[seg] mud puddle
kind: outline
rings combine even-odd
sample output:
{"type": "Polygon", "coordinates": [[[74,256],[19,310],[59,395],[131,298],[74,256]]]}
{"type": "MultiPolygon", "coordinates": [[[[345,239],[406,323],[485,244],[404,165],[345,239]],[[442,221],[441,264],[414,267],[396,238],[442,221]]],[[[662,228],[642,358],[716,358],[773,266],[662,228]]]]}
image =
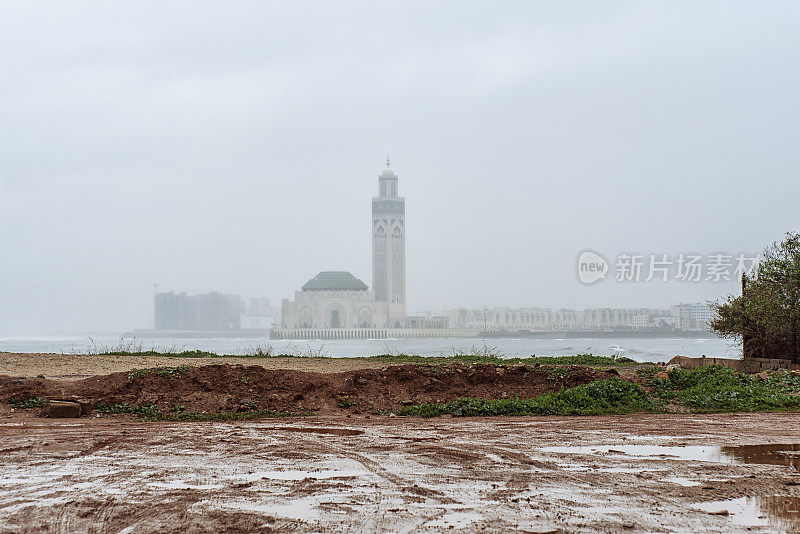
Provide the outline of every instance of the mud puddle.
{"type": "MultiPolygon", "coordinates": [[[[655,461],[689,461],[747,465],[756,464],[785,466],[800,472],[800,444],[765,444],[726,446],[673,446],[633,444],[594,446],[558,446],[541,448],[544,452],[579,455],[596,455],[611,458],[651,459],[655,461]]],[[[728,517],[732,524],[741,527],[768,527],[772,532],[800,532],[800,497],[773,495],[745,497],[697,504],[695,508],[710,514],[728,517]]],[[[663,480],[685,487],[698,487],[702,483],[697,479],[674,476],[663,480]]],[[[608,471],[608,469],[593,469],[597,471],[608,471]]],[[[591,469],[587,466],[581,469],[591,469]]],[[[625,468],[611,468],[617,470],[625,468]]]]}
{"type": "Polygon", "coordinates": [[[788,496],[770,496],[766,497],[743,497],[735,499],[698,504],[696,509],[716,515],[728,516],[732,524],[743,527],[767,527],[774,532],[797,532],[800,528],[800,497],[788,496]]]}
{"type": "Polygon", "coordinates": [[[542,452],[583,455],[630,456],[641,458],[687,460],[734,463],[726,460],[729,458],[723,454],[720,446],[673,446],[630,444],[623,444],[619,445],[587,446],[556,446],[540,448],[542,452]]]}
{"type": "Polygon", "coordinates": [[[539,449],[545,452],[554,453],[588,455],[621,456],[627,455],[639,458],[703,461],[733,464],[754,464],[785,465],[800,471],[800,444],[766,444],[727,446],[706,446],[680,445],[676,446],[629,444],[619,445],[587,446],[560,446],[546,447],[539,449]]]}
{"type": "Polygon", "coordinates": [[[732,459],[734,463],[755,464],[784,465],[792,467],[796,470],[800,471],[800,444],[770,444],[727,446],[719,448],[723,454],[732,459]]]}

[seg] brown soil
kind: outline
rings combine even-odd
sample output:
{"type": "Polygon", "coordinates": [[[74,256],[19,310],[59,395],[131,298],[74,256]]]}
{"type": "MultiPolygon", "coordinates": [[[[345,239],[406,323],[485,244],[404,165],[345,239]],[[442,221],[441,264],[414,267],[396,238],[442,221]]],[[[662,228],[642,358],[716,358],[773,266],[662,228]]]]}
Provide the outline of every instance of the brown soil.
{"type": "Polygon", "coordinates": [[[359,369],[383,367],[387,364],[379,361],[356,358],[300,357],[206,357],[198,358],[162,355],[155,356],[138,354],[122,355],[56,354],[36,353],[12,353],[0,352],[0,375],[19,377],[43,377],[62,380],[77,380],[94,376],[160,366],[168,366],[175,367],[183,365],[197,366],[219,364],[252,365],[256,364],[268,369],[291,369],[320,372],[341,372],[359,369]]]}
{"type": "Polygon", "coordinates": [[[180,406],[187,410],[211,412],[268,409],[286,412],[312,412],[328,414],[344,411],[357,413],[396,409],[404,405],[428,402],[444,402],[467,396],[487,398],[533,397],[549,391],[572,387],[617,374],[576,365],[568,368],[564,377],[555,378],[546,367],[451,364],[447,366],[407,364],[334,373],[322,373],[283,369],[266,369],[259,365],[212,364],[175,370],[156,369],[145,372],[124,372],[78,380],[54,380],[39,378],[0,376],[0,401],[9,402],[12,398],[24,400],[35,397],[62,399],[77,398],[95,404],[112,405],[122,403],[145,406],[153,405],[167,413],[180,406]]]}

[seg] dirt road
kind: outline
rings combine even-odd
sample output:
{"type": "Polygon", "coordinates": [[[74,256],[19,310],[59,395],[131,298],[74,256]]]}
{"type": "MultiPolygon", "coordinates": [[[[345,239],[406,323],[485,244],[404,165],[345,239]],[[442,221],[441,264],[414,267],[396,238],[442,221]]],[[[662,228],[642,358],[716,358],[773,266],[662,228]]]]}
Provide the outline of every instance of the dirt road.
{"type": "Polygon", "coordinates": [[[792,463],[792,455],[735,446],[795,443],[800,435],[800,416],[788,413],[733,415],[641,415],[583,418],[411,419],[360,415],[252,421],[236,423],[146,423],[103,416],[71,420],[42,420],[27,414],[0,414],[0,532],[146,531],[179,532],[360,531],[429,531],[453,528],[468,532],[521,530],[532,532],[768,532],[800,528],[795,521],[800,473],[791,465],[747,464],[743,461],[792,463]]]}

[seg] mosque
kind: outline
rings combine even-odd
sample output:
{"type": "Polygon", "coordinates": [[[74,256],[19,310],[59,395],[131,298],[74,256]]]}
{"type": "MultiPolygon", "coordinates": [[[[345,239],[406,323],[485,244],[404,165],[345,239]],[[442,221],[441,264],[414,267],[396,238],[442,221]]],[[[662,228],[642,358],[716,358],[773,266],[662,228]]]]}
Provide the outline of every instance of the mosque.
{"type": "Polygon", "coordinates": [[[322,271],[308,281],[295,294],[294,300],[282,299],[282,327],[270,331],[271,339],[318,339],[413,337],[443,337],[453,335],[453,331],[447,328],[447,319],[442,316],[406,316],[405,222],[405,198],[398,196],[398,176],[391,168],[388,156],[386,166],[378,176],[378,196],[372,198],[372,290],[365,283],[346,271],[322,271]]]}
{"type": "Polygon", "coordinates": [[[406,326],[405,299],[405,199],[398,196],[398,176],[390,167],[390,162],[387,156],[386,168],[378,175],[378,196],[372,198],[372,259],[373,273],[371,291],[365,283],[346,271],[322,271],[302,286],[301,291],[296,291],[294,301],[283,299],[282,304],[283,327],[291,329],[329,329],[350,328],[365,329],[402,328],[406,326]]]}

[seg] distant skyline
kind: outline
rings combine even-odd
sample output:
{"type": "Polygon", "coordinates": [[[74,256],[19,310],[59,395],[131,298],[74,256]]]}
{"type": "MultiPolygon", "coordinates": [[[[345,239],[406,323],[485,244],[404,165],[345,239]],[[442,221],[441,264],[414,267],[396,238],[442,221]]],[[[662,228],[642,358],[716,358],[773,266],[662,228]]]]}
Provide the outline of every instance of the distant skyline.
{"type": "Polygon", "coordinates": [[[796,214],[800,191],[800,37],[796,28],[800,7],[796,2],[454,2],[318,3],[296,2],[9,2],[0,4],[0,147],[0,333],[123,331],[152,324],[154,281],[164,291],[217,291],[270,298],[276,306],[321,270],[347,270],[371,285],[370,201],[388,151],[406,203],[407,312],[464,307],[656,307],[715,299],[739,289],[737,280],[716,283],[658,282],[581,284],[576,275],[577,254],[591,248],[613,262],[618,254],[753,254],[800,225],[796,214]]]}

